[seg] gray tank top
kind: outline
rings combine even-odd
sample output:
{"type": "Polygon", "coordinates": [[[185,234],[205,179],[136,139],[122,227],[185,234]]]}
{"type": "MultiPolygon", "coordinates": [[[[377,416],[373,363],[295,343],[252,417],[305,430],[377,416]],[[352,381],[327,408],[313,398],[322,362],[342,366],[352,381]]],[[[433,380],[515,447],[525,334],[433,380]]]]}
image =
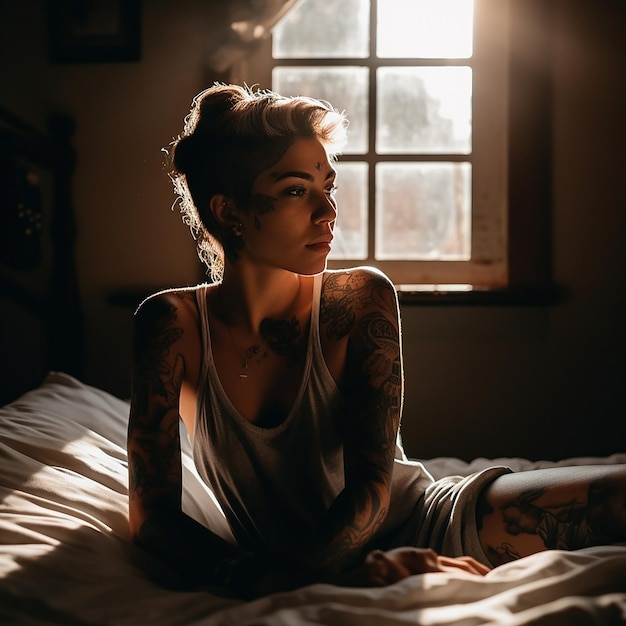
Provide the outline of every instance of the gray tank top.
{"type": "MultiPolygon", "coordinates": [[[[322,275],[315,276],[310,327],[304,372],[294,403],[285,420],[276,427],[264,428],[252,424],[239,413],[223,389],[213,360],[207,306],[207,286],[201,286],[196,292],[201,321],[203,347],[201,379],[206,383],[199,386],[197,418],[193,442],[193,458],[201,477],[213,491],[223,510],[239,545],[250,550],[294,550],[306,536],[313,534],[327,510],[344,486],[342,440],[340,426],[342,403],[341,394],[324,361],[319,334],[319,315],[322,275]]],[[[386,535],[406,523],[432,479],[420,463],[407,461],[399,445],[395,464],[390,512],[379,534],[386,535]]],[[[245,394],[245,382],[240,392],[245,394]]]]}

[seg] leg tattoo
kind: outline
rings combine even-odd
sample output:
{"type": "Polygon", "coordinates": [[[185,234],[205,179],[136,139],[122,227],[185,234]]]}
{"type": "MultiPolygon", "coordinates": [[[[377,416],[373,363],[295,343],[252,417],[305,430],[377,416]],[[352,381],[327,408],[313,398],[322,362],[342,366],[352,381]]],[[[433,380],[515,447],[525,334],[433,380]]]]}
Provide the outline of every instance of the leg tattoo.
{"type": "Polygon", "coordinates": [[[498,507],[498,512],[482,498],[477,510],[477,520],[480,531],[488,517],[498,514],[505,533],[511,537],[511,542],[502,541],[499,545],[488,545],[487,551],[491,561],[498,564],[521,558],[513,538],[522,535],[533,535],[540,538],[546,549],[573,550],[599,545],[605,545],[626,541],[626,484],[617,478],[609,477],[590,482],[586,499],[580,500],[573,498],[568,500],[552,499],[550,489],[546,488],[526,491],[498,507]]]}

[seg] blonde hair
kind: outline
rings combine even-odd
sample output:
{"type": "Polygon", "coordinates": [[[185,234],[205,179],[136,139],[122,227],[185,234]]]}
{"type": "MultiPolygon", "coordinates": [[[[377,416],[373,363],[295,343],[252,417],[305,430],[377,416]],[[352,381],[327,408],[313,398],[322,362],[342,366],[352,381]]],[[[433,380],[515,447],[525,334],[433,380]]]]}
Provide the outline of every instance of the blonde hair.
{"type": "Polygon", "coordinates": [[[218,282],[222,279],[225,253],[231,259],[236,259],[241,240],[218,223],[209,207],[210,199],[217,193],[233,198],[240,209],[245,210],[250,203],[252,184],[258,175],[279,160],[297,138],[317,138],[325,147],[331,158],[336,158],[346,142],[347,121],[345,115],[336,110],[328,102],[307,97],[285,97],[267,90],[217,83],[195,97],[181,134],[166,151],[170,156],[170,176],[184,222],[189,226],[196,243],[200,259],[205,263],[212,280],[218,282]]]}

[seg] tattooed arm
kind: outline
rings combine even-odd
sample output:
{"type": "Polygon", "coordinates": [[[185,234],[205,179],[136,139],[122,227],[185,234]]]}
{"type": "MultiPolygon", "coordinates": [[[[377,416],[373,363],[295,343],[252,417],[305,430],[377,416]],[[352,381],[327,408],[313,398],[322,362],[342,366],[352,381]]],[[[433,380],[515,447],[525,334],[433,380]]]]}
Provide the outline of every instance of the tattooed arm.
{"type": "Polygon", "coordinates": [[[402,409],[403,382],[398,305],[394,287],[384,276],[376,272],[361,269],[350,272],[332,274],[326,279],[320,319],[328,336],[338,340],[347,339],[346,367],[342,385],[347,401],[348,408],[343,421],[345,487],[329,510],[325,526],[321,529],[319,544],[315,546],[318,555],[317,566],[333,578],[355,566],[362,560],[364,547],[378,529],[387,515],[390,498],[390,486],[397,433],[402,409]]]}
{"type": "Polygon", "coordinates": [[[181,508],[182,478],[179,427],[179,402],[182,385],[188,376],[186,362],[193,358],[199,342],[193,341],[197,326],[188,300],[172,292],[151,298],[142,305],[135,318],[132,394],[128,433],[129,480],[129,519],[132,538],[140,545],[156,555],[172,567],[181,579],[178,584],[196,586],[205,584],[220,585],[231,583],[235,567],[246,555],[183,513],[181,508]]]}

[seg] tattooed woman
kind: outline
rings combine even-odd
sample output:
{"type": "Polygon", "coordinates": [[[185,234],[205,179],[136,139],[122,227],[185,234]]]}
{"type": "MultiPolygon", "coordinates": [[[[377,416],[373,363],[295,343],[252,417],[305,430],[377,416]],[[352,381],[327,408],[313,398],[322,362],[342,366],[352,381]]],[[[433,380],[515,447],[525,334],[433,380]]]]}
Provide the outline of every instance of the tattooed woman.
{"type": "Polygon", "coordinates": [[[220,588],[246,599],[323,580],[344,585],[386,585],[416,573],[459,569],[479,576],[501,562],[553,547],[570,549],[626,539],[625,469],[548,470],[517,475],[499,466],[465,478],[453,477],[435,482],[422,465],[404,457],[398,434],[402,408],[403,380],[399,310],[394,287],[384,275],[370,267],[330,272],[326,266],[337,213],[334,163],[346,137],[346,119],[326,102],[227,85],[214,85],[196,97],[181,136],[170,145],[171,177],[184,215],[212,278],[210,284],[155,294],[142,304],[136,314],[133,386],[129,426],[130,528],[135,541],[162,559],[193,588],[220,588]],[[216,495],[236,539],[234,546],[183,513],[179,418],[187,428],[198,473],[216,495]]]}

